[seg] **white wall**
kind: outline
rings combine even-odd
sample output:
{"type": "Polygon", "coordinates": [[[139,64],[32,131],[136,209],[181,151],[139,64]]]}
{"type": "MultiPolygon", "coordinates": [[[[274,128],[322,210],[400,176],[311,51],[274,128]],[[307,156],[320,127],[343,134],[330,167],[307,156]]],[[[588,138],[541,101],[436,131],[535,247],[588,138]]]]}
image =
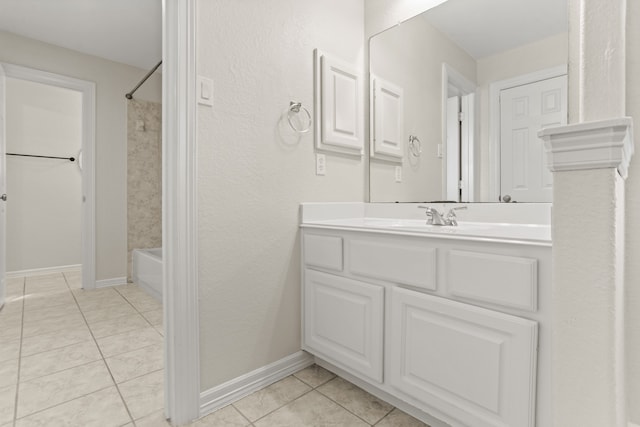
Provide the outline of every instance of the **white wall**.
{"type": "Polygon", "coordinates": [[[414,0],[365,0],[365,31],[367,39],[372,36],[397,24],[413,17],[444,2],[446,0],[422,0],[418,1],[414,0]]]}
{"type": "MultiPolygon", "coordinates": [[[[63,160],[7,156],[7,191],[9,198],[7,205],[7,268],[8,272],[81,264],[81,217],[82,209],[81,192],[82,176],[77,163],[63,160]]],[[[28,154],[77,158],[82,143],[82,93],[71,90],[7,77],[6,84],[6,149],[8,153],[28,154]]]]}
{"type": "MultiPolygon", "coordinates": [[[[89,81],[96,83],[96,203],[96,275],[98,280],[125,277],[127,244],[126,239],[126,158],[127,154],[126,115],[126,100],[124,96],[148,71],[76,52],[5,32],[0,32],[0,61],[42,70],[89,81]]],[[[157,73],[135,93],[137,98],[161,102],[161,78],[157,73]]]]}
{"type": "Polygon", "coordinates": [[[489,199],[489,174],[490,170],[489,147],[489,85],[494,82],[511,78],[537,71],[568,64],[568,33],[561,33],[502,53],[479,59],[477,63],[477,73],[479,112],[480,158],[480,200],[497,202],[489,199]]]}
{"type": "Polygon", "coordinates": [[[214,108],[200,106],[198,119],[199,271],[201,389],[205,390],[300,350],[300,272],[298,220],[298,204],[307,201],[363,201],[364,161],[358,158],[327,154],[327,176],[316,176],[312,132],[298,139],[279,121],[291,100],[299,100],[310,109],[313,104],[313,48],[362,66],[364,62],[364,4],[362,0],[247,0],[240,2],[234,0],[202,1],[198,1],[198,73],[214,79],[214,108]]]}
{"type": "Polygon", "coordinates": [[[471,81],[475,82],[476,70],[476,63],[474,59],[421,17],[417,17],[392,28],[370,39],[370,59],[372,73],[403,88],[404,106],[404,128],[403,141],[407,144],[409,135],[416,135],[422,143],[422,153],[420,157],[413,157],[405,149],[401,184],[395,182],[395,163],[386,162],[373,158],[370,162],[370,196],[372,202],[406,202],[442,200],[443,158],[438,158],[438,145],[442,143],[442,64],[446,63],[471,81]]]}
{"type": "Polygon", "coordinates": [[[635,126],[636,154],[632,157],[626,184],[626,268],[625,272],[627,329],[627,360],[628,372],[627,377],[629,419],[640,426],[640,265],[638,261],[640,257],[640,212],[640,155],[638,143],[640,136],[640,27],[636,24],[640,18],[640,3],[636,1],[627,1],[627,9],[626,90],[626,103],[627,115],[633,117],[635,126]]]}

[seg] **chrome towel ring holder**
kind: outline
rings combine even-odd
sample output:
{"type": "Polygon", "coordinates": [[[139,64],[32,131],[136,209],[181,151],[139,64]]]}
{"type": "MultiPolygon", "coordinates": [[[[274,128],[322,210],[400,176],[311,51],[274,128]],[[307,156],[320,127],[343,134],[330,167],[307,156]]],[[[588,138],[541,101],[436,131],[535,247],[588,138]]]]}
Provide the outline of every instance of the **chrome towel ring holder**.
{"type": "Polygon", "coordinates": [[[422,146],[421,142],[417,136],[411,135],[409,137],[409,143],[408,147],[411,154],[415,157],[420,157],[420,156],[422,152],[422,146]]]}
{"type": "Polygon", "coordinates": [[[296,133],[303,134],[307,133],[311,130],[312,124],[312,120],[311,115],[308,109],[303,106],[301,102],[290,101],[290,105],[287,112],[287,119],[290,126],[296,133]],[[297,122],[299,126],[293,123],[297,122]],[[302,116],[302,119],[299,117],[302,116]]]}

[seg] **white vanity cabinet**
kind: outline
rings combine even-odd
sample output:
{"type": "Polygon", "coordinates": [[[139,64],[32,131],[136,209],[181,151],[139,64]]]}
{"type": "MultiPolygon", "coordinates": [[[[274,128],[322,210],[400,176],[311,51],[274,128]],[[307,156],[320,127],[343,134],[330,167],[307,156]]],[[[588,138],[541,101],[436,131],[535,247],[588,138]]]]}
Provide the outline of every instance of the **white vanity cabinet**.
{"type": "Polygon", "coordinates": [[[456,427],[543,427],[550,424],[550,334],[548,330],[551,266],[551,245],[513,240],[440,237],[428,234],[363,231],[302,224],[303,306],[303,349],[314,355],[319,364],[336,368],[373,394],[409,405],[428,416],[423,418],[433,425],[449,425],[456,427]],[[429,415],[444,422],[437,424],[429,415]]]}
{"type": "Polygon", "coordinates": [[[348,369],[376,382],[382,382],[383,356],[384,287],[308,269],[305,273],[304,292],[304,320],[305,348],[348,369]]]}
{"type": "Polygon", "coordinates": [[[387,362],[387,379],[390,385],[423,404],[435,407],[467,425],[476,427],[493,426],[532,426],[535,397],[535,381],[537,342],[537,322],[401,288],[392,288],[391,293],[387,362]]]}

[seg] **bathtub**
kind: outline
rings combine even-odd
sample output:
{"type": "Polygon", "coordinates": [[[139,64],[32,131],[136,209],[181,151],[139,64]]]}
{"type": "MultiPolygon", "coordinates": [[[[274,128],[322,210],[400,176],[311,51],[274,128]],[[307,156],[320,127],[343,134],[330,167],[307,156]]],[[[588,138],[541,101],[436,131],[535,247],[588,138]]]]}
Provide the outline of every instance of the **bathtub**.
{"type": "Polygon", "coordinates": [[[132,253],[132,280],[135,283],[162,303],[162,288],[163,284],[162,269],[162,248],[151,248],[149,249],[134,249],[132,253]]]}

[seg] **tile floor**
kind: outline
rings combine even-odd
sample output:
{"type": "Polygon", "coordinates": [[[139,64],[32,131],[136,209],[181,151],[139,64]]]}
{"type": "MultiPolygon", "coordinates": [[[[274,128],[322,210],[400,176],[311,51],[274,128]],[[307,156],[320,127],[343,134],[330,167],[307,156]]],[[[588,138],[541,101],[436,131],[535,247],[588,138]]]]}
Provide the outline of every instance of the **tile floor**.
{"type": "MultiPolygon", "coordinates": [[[[163,361],[161,304],[135,285],[126,285],[89,291],[80,290],[80,272],[66,272],[8,280],[6,305],[0,312],[0,427],[61,426],[113,426],[168,427],[163,414],[163,361]]],[[[250,395],[191,424],[195,426],[228,426],[283,427],[327,426],[429,427],[320,367],[312,366],[250,395]]]]}

